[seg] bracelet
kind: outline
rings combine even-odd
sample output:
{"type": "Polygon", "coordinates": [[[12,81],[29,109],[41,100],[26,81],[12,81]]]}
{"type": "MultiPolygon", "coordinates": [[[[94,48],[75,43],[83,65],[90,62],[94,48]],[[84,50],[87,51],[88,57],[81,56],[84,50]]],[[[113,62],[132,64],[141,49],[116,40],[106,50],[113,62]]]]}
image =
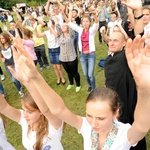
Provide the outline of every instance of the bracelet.
{"type": "Polygon", "coordinates": [[[144,15],[142,14],[141,16],[137,17],[134,16],[134,19],[138,20],[142,18],[144,15]]]}

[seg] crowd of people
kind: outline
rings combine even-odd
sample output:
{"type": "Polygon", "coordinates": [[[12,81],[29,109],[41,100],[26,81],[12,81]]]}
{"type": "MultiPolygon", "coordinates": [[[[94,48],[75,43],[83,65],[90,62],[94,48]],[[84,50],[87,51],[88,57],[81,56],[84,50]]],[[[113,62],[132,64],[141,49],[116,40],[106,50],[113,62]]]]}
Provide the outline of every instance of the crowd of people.
{"type": "MultiPolygon", "coordinates": [[[[143,5],[141,0],[110,0],[62,2],[58,0],[53,1],[47,0],[46,4],[41,7],[27,7],[23,13],[15,7],[11,8],[17,18],[9,21],[10,30],[4,23],[1,28],[0,39],[0,58],[4,65],[7,72],[10,76],[19,94],[22,98],[21,103],[22,109],[15,108],[8,104],[7,100],[7,91],[0,81],[0,148],[14,150],[13,146],[7,142],[5,130],[6,125],[5,116],[22,126],[22,143],[26,150],[64,150],[61,140],[64,123],[66,123],[77,129],[79,133],[83,136],[83,144],[84,150],[146,150],[147,150],[145,136],[150,128],[149,110],[150,105],[149,98],[150,79],[149,75],[150,71],[150,59],[149,55],[150,51],[150,5],[143,5]],[[52,64],[56,77],[56,85],[69,83],[66,88],[67,91],[76,86],[75,92],[80,94],[81,88],[80,73],[78,69],[79,61],[87,84],[87,90],[88,96],[86,99],[86,117],[76,115],[68,109],[60,96],[49,86],[40,73],[46,69],[50,70],[50,63],[52,64]],[[105,87],[97,88],[95,75],[96,53],[105,43],[108,54],[106,57],[104,66],[105,82],[105,87]],[[95,35],[98,35],[98,49],[95,47],[95,35]],[[22,84],[29,91],[25,95],[23,91],[22,84]],[[65,78],[64,71],[65,71],[69,79],[65,78]],[[1,138],[6,142],[1,143],[1,138]],[[49,60],[46,54],[48,50],[49,60]],[[45,42],[48,46],[46,51],[45,42]]],[[[1,80],[6,79],[0,66],[1,80]]]]}

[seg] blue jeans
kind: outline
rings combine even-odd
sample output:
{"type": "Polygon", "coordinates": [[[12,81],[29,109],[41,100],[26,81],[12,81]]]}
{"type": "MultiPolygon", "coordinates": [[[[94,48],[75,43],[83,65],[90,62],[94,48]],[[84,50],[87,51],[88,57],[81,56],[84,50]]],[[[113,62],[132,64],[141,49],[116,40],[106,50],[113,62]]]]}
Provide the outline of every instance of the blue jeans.
{"type": "Polygon", "coordinates": [[[2,83],[0,81],[0,93],[3,94],[5,93],[2,83]]]}
{"type": "Polygon", "coordinates": [[[85,54],[81,53],[80,55],[80,59],[82,68],[84,75],[86,78],[88,85],[92,87],[93,91],[94,90],[96,86],[95,84],[95,80],[94,73],[95,64],[96,56],[94,51],[93,53],[85,54]]]}
{"type": "MultiPolygon", "coordinates": [[[[19,81],[13,77],[13,76],[7,66],[5,66],[6,70],[10,77],[11,77],[12,81],[16,87],[19,93],[19,91],[20,91],[22,86],[21,85],[19,81]]],[[[15,67],[13,67],[13,70],[15,70],[15,67]]]]}

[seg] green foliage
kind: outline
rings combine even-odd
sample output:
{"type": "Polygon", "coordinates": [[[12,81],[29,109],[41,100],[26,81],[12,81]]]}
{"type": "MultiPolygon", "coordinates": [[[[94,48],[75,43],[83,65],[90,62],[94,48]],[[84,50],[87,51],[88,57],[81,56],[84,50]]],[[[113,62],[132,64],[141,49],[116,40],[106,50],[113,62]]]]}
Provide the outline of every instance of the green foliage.
{"type": "Polygon", "coordinates": [[[26,3],[27,6],[37,6],[43,4],[45,4],[47,0],[7,0],[7,2],[6,4],[6,0],[0,0],[0,7],[5,8],[3,9],[7,9],[11,11],[12,6],[16,6],[17,3],[26,3]]]}
{"type": "Polygon", "coordinates": [[[31,1],[28,1],[27,5],[30,6],[37,6],[37,1],[33,0],[29,0],[31,1]]]}

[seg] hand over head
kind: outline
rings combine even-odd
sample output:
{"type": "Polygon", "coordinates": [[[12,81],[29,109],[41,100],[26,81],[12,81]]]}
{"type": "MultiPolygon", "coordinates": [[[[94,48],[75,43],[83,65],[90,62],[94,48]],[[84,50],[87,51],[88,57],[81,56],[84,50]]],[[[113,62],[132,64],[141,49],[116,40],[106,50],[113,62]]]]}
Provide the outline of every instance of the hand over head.
{"type": "Polygon", "coordinates": [[[127,42],[126,47],[126,56],[129,67],[132,73],[136,83],[137,87],[137,89],[144,90],[148,90],[149,92],[150,86],[150,44],[148,44],[145,48],[144,46],[145,36],[141,37],[139,34],[133,41],[130,38],[127,42]]]}
{"type": "Polygon", "coordinates": [[[121,3],[126,6],[134,10],[141,9],[142,7],[142,1],[140,0],[122,0],[122,2],[121,3]]]}
{"type": "Polygon", "coordinates": [[[13,54],[15,65],[15,72],[13,69],[9,68],[11,72],[15,78],[22,82],[29,82],[30,79],[34,79],[38,73],[38,72],[32,59],[27,52],[24,47],[22,43],[22,39],[18,36],[13,39],[13,47],[12,45],[13,54]]]}

